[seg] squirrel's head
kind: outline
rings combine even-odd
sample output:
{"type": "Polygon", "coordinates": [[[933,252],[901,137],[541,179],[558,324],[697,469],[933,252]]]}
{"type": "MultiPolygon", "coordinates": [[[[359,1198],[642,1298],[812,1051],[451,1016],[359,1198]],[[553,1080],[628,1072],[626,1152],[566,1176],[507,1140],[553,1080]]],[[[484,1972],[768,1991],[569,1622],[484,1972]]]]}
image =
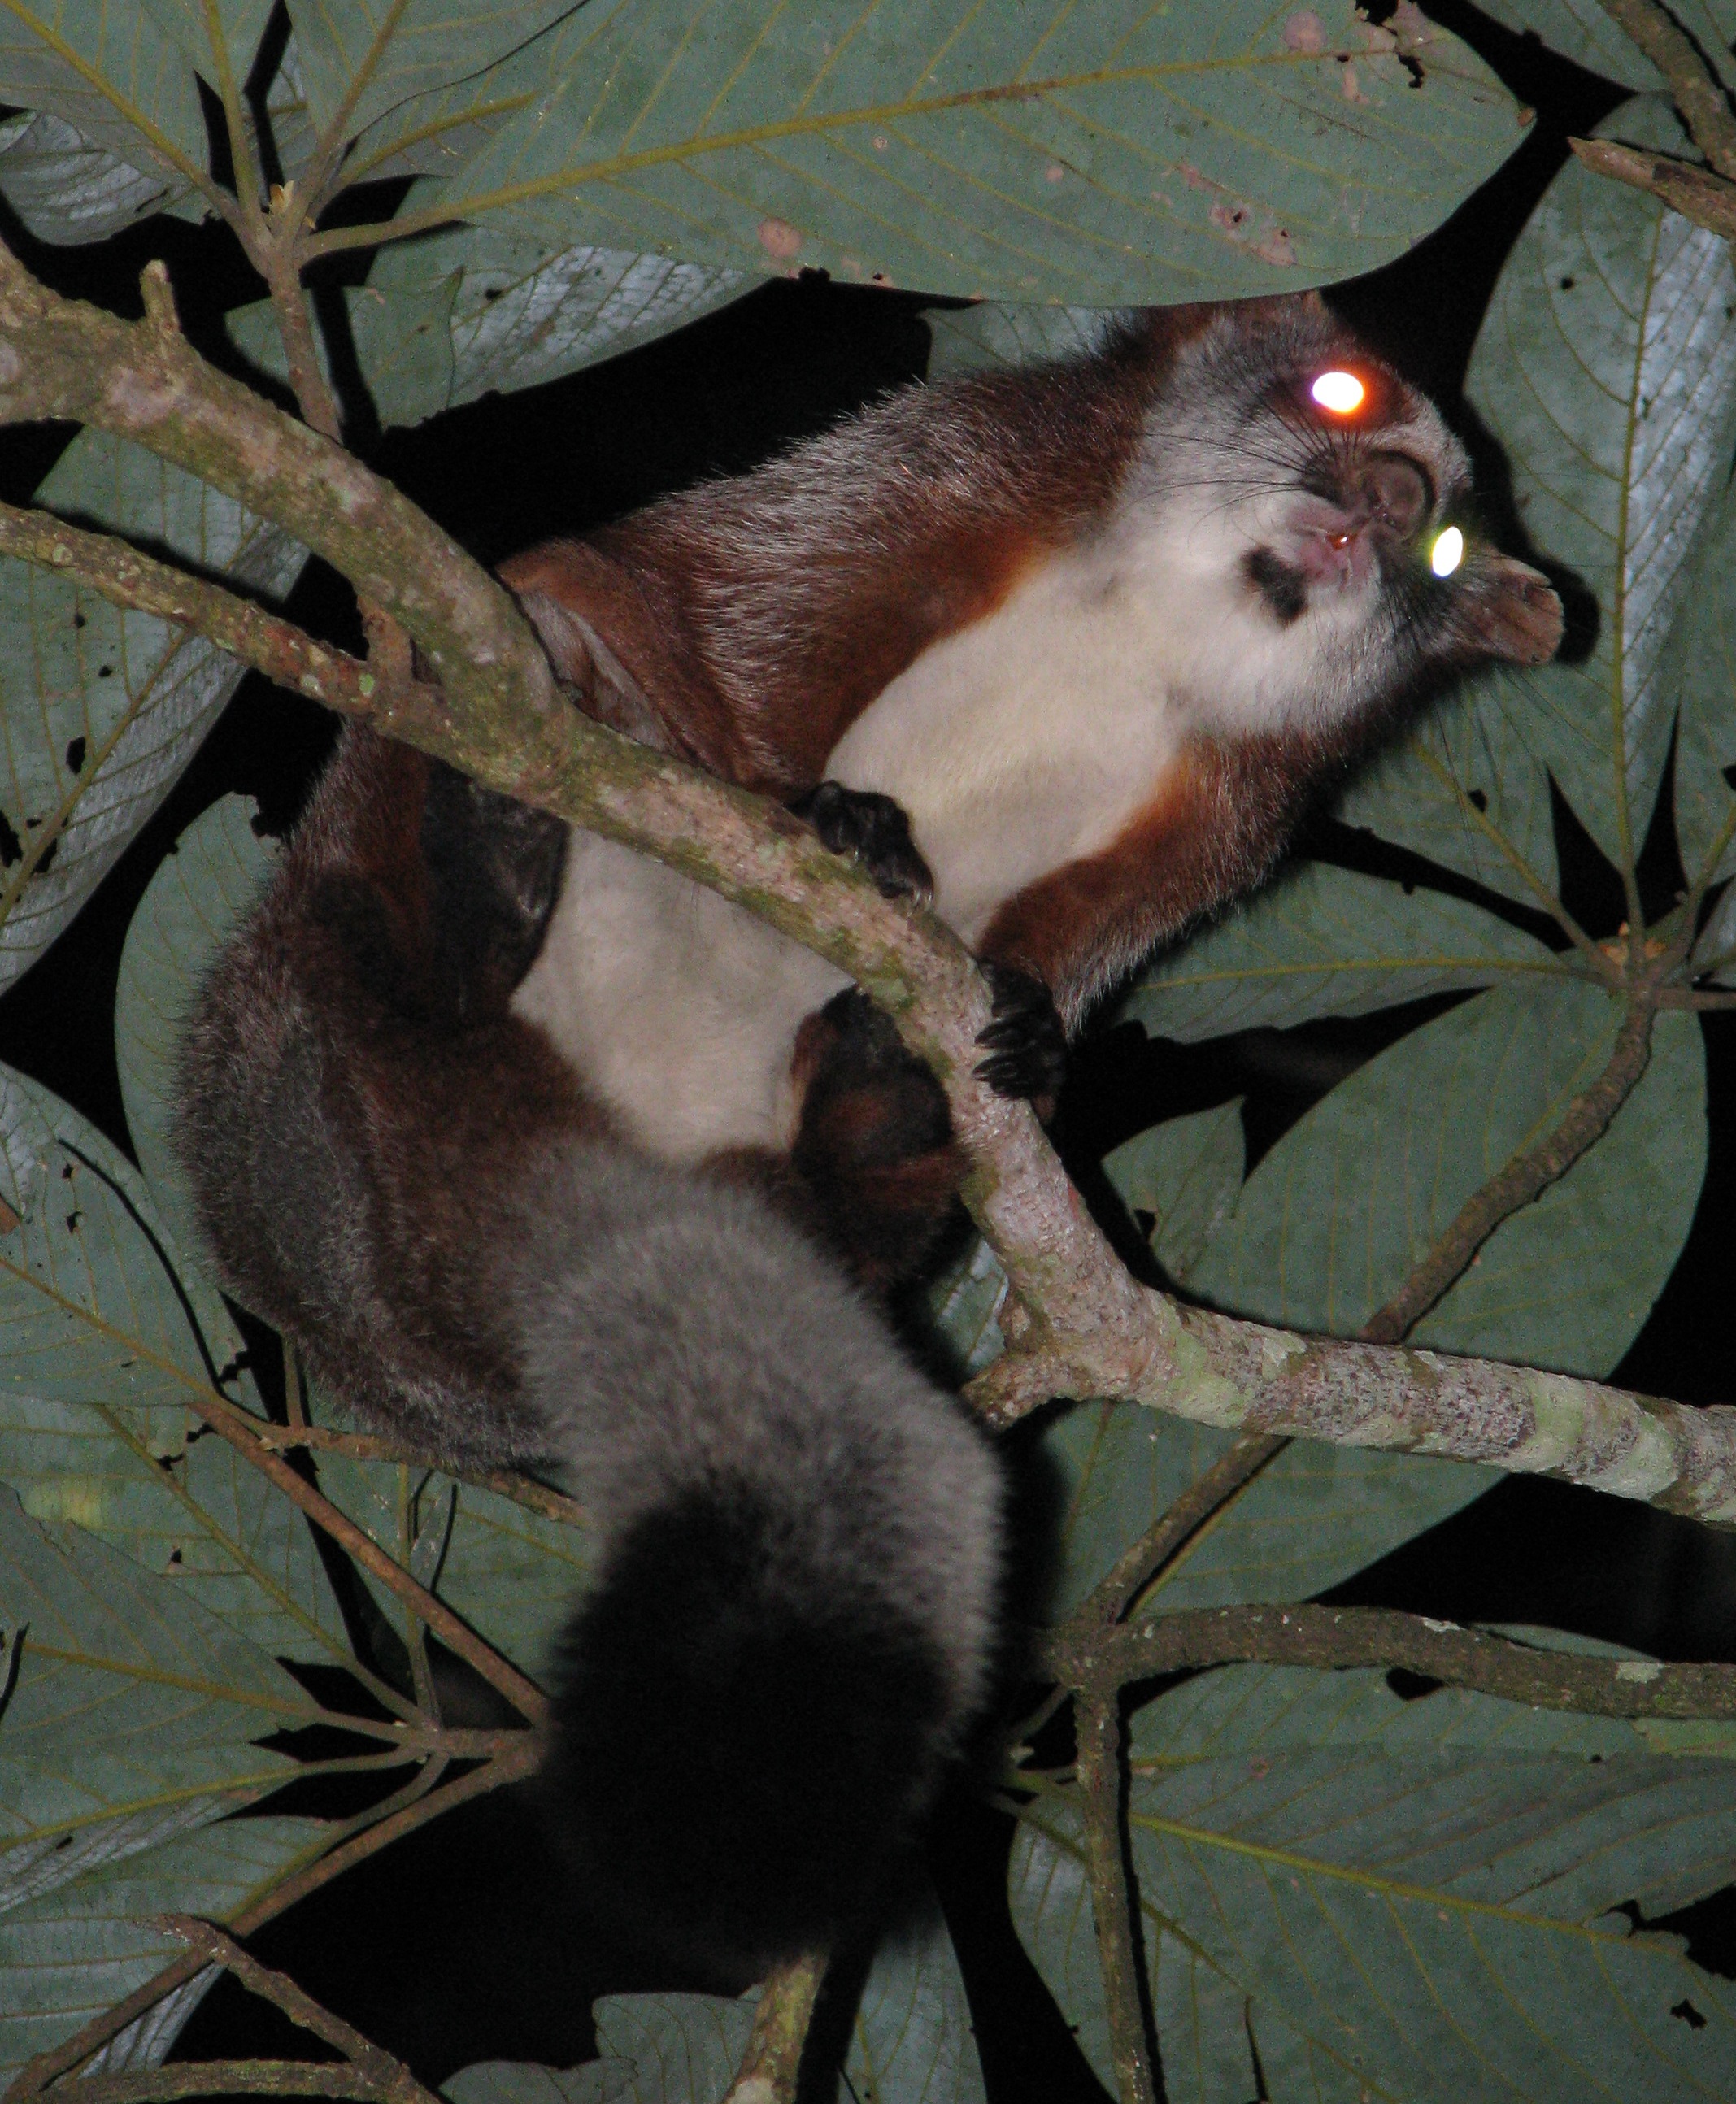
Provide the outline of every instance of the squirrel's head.
{"type": "Polygon", "coordinates": [[[1163,384],[1154,392],[1140,460],[1124,493],[1123,525],[1176,567],[1198,612],[1189,626],[1201,659],[1188,685],[1216,698],[1223,729],[1331,730],[1419,698],[1459,674],[1497,661],[1532,666],[1551,659],[1562,640],[1562,605],[1542,574],[1495,548],[1478,524],[1467,455],[1431,403],[1337,323],[1316,295],[1199,310],[1197,327],[1172,334],[1163,384]]]}

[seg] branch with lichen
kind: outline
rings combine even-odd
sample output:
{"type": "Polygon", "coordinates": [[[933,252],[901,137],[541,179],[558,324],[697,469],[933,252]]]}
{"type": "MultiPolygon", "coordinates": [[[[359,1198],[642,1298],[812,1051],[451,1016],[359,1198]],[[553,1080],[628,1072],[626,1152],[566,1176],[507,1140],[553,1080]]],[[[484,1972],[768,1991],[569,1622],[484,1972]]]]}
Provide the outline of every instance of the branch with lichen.
{"type": "Polygon", "coordinates": [[[1604,11],[1663,77],[1678,112],[1708,164],[1706,167],[1618,142],[1573,138],[1568,142],[1579,162],[1596,173],[1655,196],[1670,209],[1729,240],[1736,240],[1736,122],[1725,88],[1659,0],[1600,0],[1604,11]]]}
{"type": "Polygon", "coordinates": [[[68,416],[100,425],[185,467],[302,538],[404,628],[437,677],[439,685],[377,685],[368,712],[376,724],[500,791],[645,852],[750,909],[852,975],[886,1010],[946,1087],[957,1135],[974,1164],[964,1195],[1009,1276],[1008,1353],[972,1385],[971,1397],[991,1424],[1006,1424],[1052,1396],[1119,1396],[1228,1429],[1442,1455],[1564,1478],[1720,1522],[1736,1522],[1736,1410],[1696,1411],[1570,1377],[1418,1351],[1302,1335],[1179,1304],[1135,1282],[1090,1219],[1027,1105],[1000,1099],[975,1078],[976,1036],[990,1016],[989,994],[962,945],[934,917],[890,903],[781,809],[596,725],[560,700],[537,640],[506,592],[403,496],[337,446],[204,364],[177,332],[160,265],[146,271],[146,315],[132,324],[53,294],[0,253],[0,421],[68,416]]]}

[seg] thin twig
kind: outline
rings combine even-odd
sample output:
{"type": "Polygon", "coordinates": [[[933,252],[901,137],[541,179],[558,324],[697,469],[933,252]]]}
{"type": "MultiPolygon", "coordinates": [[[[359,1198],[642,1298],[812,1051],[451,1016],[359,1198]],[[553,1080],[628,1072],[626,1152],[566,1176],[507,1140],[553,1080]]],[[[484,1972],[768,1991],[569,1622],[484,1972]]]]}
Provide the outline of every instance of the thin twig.
{"type": "Polygon", "coordinates": [[[310,1518],[425,1622],[429,1628],[533,1724],[547,1714],[547,1701],[539,1689],[442,1602],[417,1581],[362,1528],[309,1482],[280,1452],[261,1438],[259,1421],[216,1393],[188,1389],[187,1406],[288,1497],[310,1518]]]}
{"type": "Polygon", "coordinates": [[[1234,1496],[1254,1479],[1289,1442],[1287,1439],[1254,1434],[1239,1437],[1223,1455],[1185,1489],[1136,1541],[1128,1548],[1064,1625],[1082,1630],[1117,1624],[1154,1580],[1234,1496]]]}
{"type": "Polygon", "coordinates": [[[436,2104],[406,2066],[334,2013],[324,2008],[288,1975],[265,1967],[216,1925],[191,1915],[172,1914],[159,1918],[158,1925],[209,1963],[219,1964],[252,1993],[278,2007],[292,2022],[341,2053],[373,2084],[367,2094],[399,2100],[400,2104],[436,2104]]]}
{"type": "MultiPolygon", "coordinates": [[[[303,1870],[280,1881],[226,1924],[232,1937],[247,1936],[368,1857],[461,1803],[531,1775],[540,1763],[542,1750],[540,1734],[518,1733],[512,1749],[331,1848],[303,1870]]],[[[6,2093],[6,2104],[37,2095],[98,2052],[106,2041],[204,1968],[205,1959],[191,1954],[169,1964],[126,1997],[89,2021],[74,2036],[24,2064],[6,2093]]]]}
{"type": "Polygon", "coordinates": [[[1721,85],[1712,75],[1694,45],[1658,0],[1600,0],[1604,11],[1665,78],[1672,97],[1692,136],[1712,167],[1720,175],[1736,181],[1736,122],[1721,85]]]}
{"type": "Polygon", "coordinates": [[[1118,1686],[1078,1705],[1077,1782],[1082,1808],[1092,1911],[1114,2064],[1122,2104],[1157,2104],[1163,2079],[1152,2049],[1133,1928],[1132,1901],[1127,1875],[1122,1827],[1122,1785],[1118,1686]]]}
{"type": "Polygon", "coordinates": [[[507,1499],[546,1518],[576,1527],[585,1525],[585,1509],[578,1500],[511,1469],[457,1469],[437,1451],[408,1444],[401,1438],[360,1433],[306,1424],[281,1426],[259,1421],[258,1437],[261,1444],[276,1451],[300,1448],[338,1452],[354,1459],[410,1465],[442,1473],[507,1499]]]}
{"type": "Polygon", "coordinates": [[[74,528],[47,512],[0,503],[0,554],[17,556],[69,577],[118,606],[158,616],[203,636],[282,687],[310,697],[345,714],[368,715],[375,705],[377,681],[366,666],[341,650],[315,640],[297,625],[219,586],[152,558],[113,536],[74,528]]]}
{"type": "Polygon", "coordinates": [[[1629,1719],[1736,1720],[1736,1665],[1615,1660],[1543,1650],[1447,1621],[1381,1609],[1270,1604],[1163,1613],[1109,1629],[1067,1629],[1046,1639],[1046,1661],[1067,1684],[1106,1700],[1128,1681],[1249,1660],[1323,1669],[1403,1669],[1448,1683],[1532,1706],[1629,1719]]]}
{"type": "Polygon", "coordinates": [[[796,2104],[801,2058],[818,1996],[827,1968],[829,1954],[821,1951],[803,1955],[773,1972],[764,1983],[748,2044],[723,2104],[796,2104]]]}

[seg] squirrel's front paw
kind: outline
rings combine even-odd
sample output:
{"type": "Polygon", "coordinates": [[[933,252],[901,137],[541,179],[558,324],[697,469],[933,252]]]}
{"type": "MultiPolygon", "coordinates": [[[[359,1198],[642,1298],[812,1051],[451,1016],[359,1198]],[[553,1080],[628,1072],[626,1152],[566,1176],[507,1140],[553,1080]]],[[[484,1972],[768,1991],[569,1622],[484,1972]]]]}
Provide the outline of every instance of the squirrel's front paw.
{"type": "Polygon", "coordinates": [[[1065,1078],[1067,1059],[1065,1032],[1047,986],[1034,974],[1015,966],[982,961],[980,966],[993,996],[993,1019],[976,1039],[990,1054],[977,1064],[977,1074],[998,1094],[1012,1098],[1053,1099],[1065,1078]]]}
{"type": "Polygon", "coordinates": [[[788,805],[792,814],[811,824],[828,851],[850,856],[861,865],[884,896],[927,901],[933,891],[932,875],[913,841],[908,815],[894,799],[877,792],[850,790],[835,782],[827,780],[788,805]]]}

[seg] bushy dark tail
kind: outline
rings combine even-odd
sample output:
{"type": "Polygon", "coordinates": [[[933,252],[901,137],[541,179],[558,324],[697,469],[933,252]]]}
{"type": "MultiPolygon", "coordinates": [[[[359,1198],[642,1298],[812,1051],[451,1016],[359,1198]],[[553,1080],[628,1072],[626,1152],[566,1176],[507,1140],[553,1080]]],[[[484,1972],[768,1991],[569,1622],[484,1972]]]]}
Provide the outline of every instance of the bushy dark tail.
{"type": "Polygon", "coordinates": [[[832,1265],[749,1193],[715,1188],[617,1157],[631,1201],[601,1228],[593,1204],[583,1237],[543,1273],[530,1350],[530,1390],[603,1534],[598,1574],[564,1638],[547,1778],[582,1874],[607,1916],[636,1927],[641,1941],[750,1976],[824,1939],[866,1908],[917,1824],[988,1689],[1000,1579],[1000,1477],[993,1455],[955,1403],[918,1374],[832,1265]]]}

